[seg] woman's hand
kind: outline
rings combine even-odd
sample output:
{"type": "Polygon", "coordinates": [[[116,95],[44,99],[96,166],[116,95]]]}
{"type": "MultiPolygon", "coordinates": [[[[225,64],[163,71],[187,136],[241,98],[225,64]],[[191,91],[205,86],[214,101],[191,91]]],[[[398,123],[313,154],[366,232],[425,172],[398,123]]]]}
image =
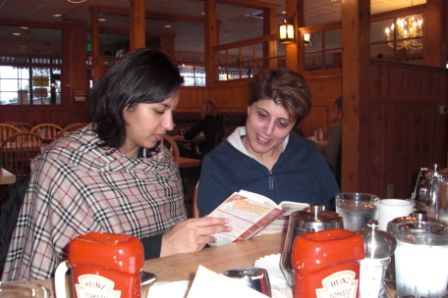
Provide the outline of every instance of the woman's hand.
{"type": "Polygon", "coordinates": [[[176,225],[173,229],[163,235],[162,238],[160,257],[183,253],[189,253],[198,252],[203,249],[207,243],[215,242],[217,240],[211,234],[231,231],[231,227],[227,225],[228,220],[223,218],[207,217],[189,219],[176,225]]]}

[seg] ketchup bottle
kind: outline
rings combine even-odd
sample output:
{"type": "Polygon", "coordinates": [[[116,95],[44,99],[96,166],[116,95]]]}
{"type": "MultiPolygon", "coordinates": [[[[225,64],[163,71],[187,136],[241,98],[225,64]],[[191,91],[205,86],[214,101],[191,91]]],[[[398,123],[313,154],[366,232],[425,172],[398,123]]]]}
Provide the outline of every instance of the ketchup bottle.
{"type": "Polygon", "coordinates": [[[327,297],[350,298],[356,298],[359,284],[359,260],[364,259],[364,242],[362,236],[357,233],[342,229],[331,229],[317,232],[303,234],[296,237],[292,249],[292,265],[295,270],[295,277],[294,298],[304,298],[313,297],[322,298],[327,297]]]}
{"type": "Polygon", "coordinates": [[[137,298],[141,297],[140,274],[143,264],[144,259],[143,246],[139,239],[130,235],[103,233],[92,232],[87,234],[76,237],[70,242],[68,252],[68,260],[61,263],[58,267],[55,274],[55,288],[57,297],[68,297],[65,292],[65,273],[70,267],[73,280],[72,287],[72,297],[80,298],[85,297],[94,297],[137,298]]]}

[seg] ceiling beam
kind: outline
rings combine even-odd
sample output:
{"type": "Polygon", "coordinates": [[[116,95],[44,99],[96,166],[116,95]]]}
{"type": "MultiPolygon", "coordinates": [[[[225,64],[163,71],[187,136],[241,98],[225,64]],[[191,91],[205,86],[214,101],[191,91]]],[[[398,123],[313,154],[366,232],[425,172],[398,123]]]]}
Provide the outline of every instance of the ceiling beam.
{"type": "Polygon", "coordinates": [[[62,23],[48,23],[32,21],[21,20],[7,19],[0,19],[0,25],[11,26],[18,26],[37,27],[41,28],[58,29],[63,29],[66,25],[62,23]]]}
{"type": "Polygon", "coordinates": [[[257,9],[270,8],[275,9],[279,7],[279,5],[277,4],[256,0],[216,0],[216,2],[222,4],[226,4],[243,7],[253,8],[257,9]]]}
{"type": "MultiPolygon", "coordinates": [[[[203,24],[205,19],[201,15],[200,17],[196,16],[183,15],[148,12],[146,12],[146,17],[150,19],[160,20],[175,21],[182,21],[186,22],[199,24],[203,24]]],[[[123,8],[112,7],[98,6],[92,6],[97,8],[100,13],[120,15],[124,15],[129,16],[129,9],[123,8]]]]}

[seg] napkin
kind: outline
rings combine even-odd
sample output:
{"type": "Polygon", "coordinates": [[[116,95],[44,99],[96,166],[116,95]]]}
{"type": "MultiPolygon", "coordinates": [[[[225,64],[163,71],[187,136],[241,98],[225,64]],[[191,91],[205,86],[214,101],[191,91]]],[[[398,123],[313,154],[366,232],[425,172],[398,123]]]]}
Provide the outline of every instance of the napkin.
{"type": "Polygon", "coordinates": [[[254,267],[263,268],[267,270],[271,286],[272,298],[292,298],[293,294],[292,290],[288,285],[286,280],[279,266],[280,262],[280,254],[271,254],[258,259],[254,262],[254,267]]]}
{"type": "Polygon", "coordinates": [[[189,287],[190,281],[186,280],[179,280],[181,281],[165,282],[157,282],[150,286],[146,297],[149,298],[185,298],[189,287]]]}
{"type": "Polygon", "coordinates": [[[207,298],[211,297],[216,298],[240,297],[251,298],[266,298],[267,296],[244,285],[238,280],[230,278],[221,274],[216,273],[201,265],[200,265],[197,271],[189,292],[187,298],[207,298]]]}

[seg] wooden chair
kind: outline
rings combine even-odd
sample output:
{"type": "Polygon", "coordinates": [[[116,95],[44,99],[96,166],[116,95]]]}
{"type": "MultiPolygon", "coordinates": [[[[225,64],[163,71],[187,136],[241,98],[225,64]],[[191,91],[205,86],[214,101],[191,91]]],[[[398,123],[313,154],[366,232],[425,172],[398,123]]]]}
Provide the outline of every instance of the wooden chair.
{"type": "Polygon", "coordinates": [[[31,124],[26,122],[12,121],[8,121],[7,123],[15,126],[21,130],[22,131],[30,131],[32,127],[32,125],[31,124]]]}
{"type": "Polygon", "coordinates": [[[29,132],[34,133],[40,136],[44,141],[44,142],[49,143],[54,140],[60,137],[63,131],[62,127],[56,124],[52,123],[42,123],[34,126],[29,132]]]}
{"type": "Polygon", "coordinates": [[[180,154],[179,149],[176,142],[175,141],[172,136],[166,135],[164,136],[163,145],[169,149],[173,156],[173,160],[174,160],[176,164],[179,164],[180,158],[180,154]]]}
{"type": "Polygon", "coordinates": [[[199,210],[197,205],[198,193],[199,183],[199,179],[195,185],[192,198],[192,214],[193,218],[198,218],[200,217],[199,210]]]}
{"type": "Polygon", "coordinates": [[[77,122],[75,123],[71,123],[64,127],[61,134],[64,136],[68,135],[71,132],[75,131],[84,127],[88,124],[87,123],[81,122],[77,122]]]}
{"type": "Polygon", "coordinates": [[[44,140],[37,134],[29,132],[19,132],[8,137],[0,146],[0,162],[4,168],[16,175],[16,180],[19,181],[29,176],[31,171],[30,168],[30,161],[41,152],[41,149],[44,144],[44,140]]]}
{"type": "Polygon", "coordinates": [[[20,129],[13,125],[9,123],[0,123],[0,144],[6,140],[7,138],[16,133],[20,132],[20,129]]]}

